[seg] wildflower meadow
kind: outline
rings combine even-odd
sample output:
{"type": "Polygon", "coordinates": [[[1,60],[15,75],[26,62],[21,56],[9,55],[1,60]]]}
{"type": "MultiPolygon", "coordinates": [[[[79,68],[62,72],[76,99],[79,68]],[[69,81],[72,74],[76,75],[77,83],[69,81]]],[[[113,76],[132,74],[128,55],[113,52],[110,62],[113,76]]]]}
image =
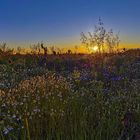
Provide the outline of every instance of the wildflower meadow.
{"type": "Polygon", "coordinates": [[[133,114],[133,118],[138,125],[140,121],[140,49],[135,50],[130,50],[118,53],[104,53],[99,58],[99,54],[56,54],[48,55],[45,62],[42,62],[43,57],[38,58],[37,55],[22,55],[18,54],[6,55],[0,60],[0,140],[117,140],[129,137],[134,134],[130,132],[124,134],[125,127],[126,127],[122,121],[125,114],[129,112],[133,114]]]}

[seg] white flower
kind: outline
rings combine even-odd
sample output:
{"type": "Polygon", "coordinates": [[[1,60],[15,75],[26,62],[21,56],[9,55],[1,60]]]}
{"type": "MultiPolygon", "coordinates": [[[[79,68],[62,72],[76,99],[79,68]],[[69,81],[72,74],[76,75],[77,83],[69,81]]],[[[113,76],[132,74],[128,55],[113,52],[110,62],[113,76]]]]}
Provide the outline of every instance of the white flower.
{"type": "Polygon", "coordinates": [[[12,130],[14,129],[11,127],[7,127],[9,128],[4,128],[3,133],[5,135],[6,135],[12,130]]]}

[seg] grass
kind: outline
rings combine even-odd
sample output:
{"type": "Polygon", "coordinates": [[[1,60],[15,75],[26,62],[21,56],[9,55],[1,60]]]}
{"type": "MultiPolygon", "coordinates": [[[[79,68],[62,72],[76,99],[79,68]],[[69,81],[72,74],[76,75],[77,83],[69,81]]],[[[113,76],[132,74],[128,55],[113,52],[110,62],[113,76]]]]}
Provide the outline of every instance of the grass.
{"type": "Polygon", "coordinates": [[[121,120],[125,113],[129,111],[134,114],[136,122],[140,123],[140,90],[139,71],[140,67],[139,55],[135,56],[135,51],[128,54],[127,53],[111,56],[104,56],[103,61],[100,61],[100,58],[88,55],[86,56],[72,56],[72,60],[70,56],[57,56],[57,62],[55,60],[55,55],[51,63],[48,57],[47,65],[38,69],[36,68],[40,66],[33,67],[33,63],[24,65],[24,67],[17,69],[15,62],[11,65],[6,63],[1,65],[4,70],[1,70],[2,81],[7,80],[6,77],[12,77],[7,81],[15,83],[13,87],[4,88],[0,90],[0,139],[3,140],[115,140],[119,138],[122,130],[124,127],[121,120]],[[26,69],[30,69],[33,68],[32,75],[26,69]],[[70,66],[73,70],[68,71],[70,66]],[[49,66],[49,70],[45,68],[49,66]],[[19,79],[17,83],[15,79],[19,79]],[[57,65],[58,61],[60,65],[57,65]]]}

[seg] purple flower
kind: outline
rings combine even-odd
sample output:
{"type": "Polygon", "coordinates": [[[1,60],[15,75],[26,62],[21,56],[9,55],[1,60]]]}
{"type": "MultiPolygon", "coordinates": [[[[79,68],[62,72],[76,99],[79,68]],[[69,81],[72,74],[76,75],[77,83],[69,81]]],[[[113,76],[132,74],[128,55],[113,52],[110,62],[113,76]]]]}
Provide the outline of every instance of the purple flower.
{"type": "Polygon", "coordinates": [[[5,135],[6,135],[11,131],[14,129],[11,127],[7,127],[9,128],[4,128],[3,133],[5,135]]]}
{"type": "Polygon", "coordinates": [[[122,79],[121,76],[115,76],[110,79],[113,81],[120,81],[122,79]]]}

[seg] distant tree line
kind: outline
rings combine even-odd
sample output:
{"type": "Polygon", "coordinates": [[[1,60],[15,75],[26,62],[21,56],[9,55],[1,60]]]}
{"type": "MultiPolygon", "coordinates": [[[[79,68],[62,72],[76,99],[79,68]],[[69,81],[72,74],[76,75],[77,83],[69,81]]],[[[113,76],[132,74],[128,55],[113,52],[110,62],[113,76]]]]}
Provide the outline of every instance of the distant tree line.
{"type": "MultiPolygon", "coordinates": [[[[81,34],[81,38],[80,38],[82,45],[84,45],[86,49],[87,49],[89,53],[92,47],[97,46],[97,52],[101,54],[108,50],[111,53],[115,51],[118,47],[120,42],[119,35],[119,33],[115,34],[114,35],[113,29],[110,29],[108,32],[107,30],[104,26],[104,24],[101,19],[100,17],[98,23],[95,27],[94,32],[88,32],[88,34],[86,34],[82,32],[81,34]]],[[[30,53],[34,55],[40,55],[44,54],[45,58],[48,54],[49,53],[55,55],[63,54],[64,52],[64,48],[59,48],[54,46],[43,45],[46,44],[42,42],[36,44],[30,45],[30,53]]],[[[1,43],[0,44],[0,55],[7,55],[15,53],[17,54],[26,53],[25,49],[19,46],[16,48],[9,48],[5,42],[1,43]]],[[[73,50],[69,49],[64,53],[66,54],[70,54],[74,53],[72,51],[73,50]]],[[[74,52],[76,55],[78,52],[78,46],[75,46],[74,48],[75,52],[74,52]]]]}

